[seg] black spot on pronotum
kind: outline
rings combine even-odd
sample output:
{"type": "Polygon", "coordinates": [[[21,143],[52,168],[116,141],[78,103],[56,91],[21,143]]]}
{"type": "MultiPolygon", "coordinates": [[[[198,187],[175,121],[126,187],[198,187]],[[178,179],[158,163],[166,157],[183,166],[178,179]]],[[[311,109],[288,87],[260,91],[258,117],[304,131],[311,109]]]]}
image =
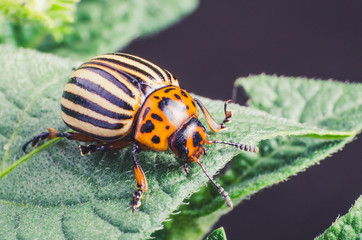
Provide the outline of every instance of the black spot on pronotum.
{"type": "Polygon", "coordinates": [[[158,115],[154,113],[152,113],[151,116],[152,118],[159,121],[163,121],[163,119],[158,115]]]}
{"type": "Polygon", "coordinates": [[[174,94],[175,97],[180,100],[181,98],[178,94],[174,94]]]}
{"type": "Polygon", "coordinates": [[[168,124],[166,127],[167,130],[171,128],[170,127],[168,124]]]}
{"type": "Polygon", "coordinates": [[[167,93],[172,90],[176,88],[167,88],[167,89],[163,91],[166,93],[167,93]]]}
{"type": "Polygon", "coordinates": [[[181,90],[181,94],[185,97],[187,98],[188,97],[185,91],[181,90]]]}
{"type": "Polygon", "coordinates": [[[149,107],[148,106],[145,110],[145,111],[143,115],[143,120],[144,120],[151,108],[149,107]]]}
{"type": "Polygon", "coordinates": [[[199,132],[194,132],[193,137],[193,143],[194,147],[202,146],[201,145],[201,141],[203,140],[202,137],[199,132]]]}
{"type": "Polygon", "coordinates": [[[141,133],[146,133],[144,132],[148,133],[152,132],[154,130],[154,126],[152,122],[153,121],[147,120],[146,123],[141,126],[141,130],[140,128],[141,133]]]}
{"type": "Polygon", "coordinates": [[[156,136],[153,136],[151,140],[152,140],[152,142],[156,144],[160,143],[160,138],[159,137],[155,135],[156,136]]]}

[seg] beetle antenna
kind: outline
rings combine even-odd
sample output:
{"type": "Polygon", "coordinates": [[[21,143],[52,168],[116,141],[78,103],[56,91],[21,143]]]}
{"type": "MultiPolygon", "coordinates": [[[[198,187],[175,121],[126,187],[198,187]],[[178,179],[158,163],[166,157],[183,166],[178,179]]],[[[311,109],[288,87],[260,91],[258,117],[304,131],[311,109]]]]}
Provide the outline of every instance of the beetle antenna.
{"type": "Polygon", "coordinates": [[[206,170],[201,163],[196,157],[193,157],[193,158],[199,165],[202,169],[205,174],[208,178],[214,185],[217,189],[218,191],[224,199],[228,207],[233,208],[233,204],[230,198],[228,193],[212,178],[209,175],[206,171],[206,170]]]}
{"type": "Polygon", "coordinates": [[[259,152],[259,148],[256,146],[249,145],[240,143],[236,143],[224,141],[216,140],[209,140],[205,143],[210,144],[214,144],[218,143],[225,144],[235,147],[244,151],[251,152],[255,152],[255,153],[259,152]]]}

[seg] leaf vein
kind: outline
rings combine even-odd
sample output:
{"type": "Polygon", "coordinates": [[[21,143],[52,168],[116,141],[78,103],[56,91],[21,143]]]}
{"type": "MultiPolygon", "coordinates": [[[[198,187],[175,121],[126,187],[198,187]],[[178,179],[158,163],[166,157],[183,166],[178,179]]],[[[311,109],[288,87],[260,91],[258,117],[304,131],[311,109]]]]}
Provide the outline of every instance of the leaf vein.
{"type": "Polygon", "coordinates": [[[120,232],[121,234],[126,233],[140,233],[137,231],[124,231],[120,229],[120,226],[115,225],[113,222],[107,219],[97,212],[97,211],[93,205],[92,203],[92,213],[101,220],[109,224],[120,232]]]}
{"type": "Polygon", "coordinates": [[[15,233],[16,239],[20,239],[19,237],[20,221],[20,217],[22,210],[20,212],[15,215],[15,225],[16,223],[15,227],[16,235],[15,233]]]}
{"type": "Polygon", "coordinates": [[[62,216],[60,220],[61,226],[61,231],[65,239],[69,240],[71,239],[67,233],[65,227],[66,229],[64,222],[65,214],[65,210],[62,212],[62,216]]]}
{"type": "Polygon", "coordinates": [[[18,132],[24,119],[27,114],[27,112],[34,103],[38,97],[40,97],[42,92],[47,88],[53,84],[56,83],[56,80],[53,80],[53,81],[45,85],[44,87],[37,91],[35,91],[34,96],[29,102],[25,108],[24,108],[20,118],[19,119],[19,120],[12,135],[6,145],[8,146],[8,147],[4,154],[3,158],[1,162],[1,167],[0,169],[3,170],[5,169],[5,165],[10,154],[10,150],[14,142],[18,132]]]}
{"type": "Polygon", "coordinates": [[[301,114],[300,112],[298,119],[297,117],[298,121],[298,122],[303,123],[306,121],[302,119],[304,118],[303,117],[305,113],[307,104],[308,103],[310,99],[314,98],[319,92],[321,89],[321,87],[317,85],[316,84],[315,89],[316,89],[314,93],[309,97],[308,101],[305,102],[304,106],[301,110],[301,114]]]}

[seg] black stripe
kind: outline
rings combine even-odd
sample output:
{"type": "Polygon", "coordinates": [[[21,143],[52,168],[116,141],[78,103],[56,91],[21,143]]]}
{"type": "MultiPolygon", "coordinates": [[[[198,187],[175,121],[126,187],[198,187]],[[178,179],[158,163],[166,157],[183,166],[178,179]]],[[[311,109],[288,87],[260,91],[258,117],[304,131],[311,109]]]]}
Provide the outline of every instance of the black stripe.
{"type": "MultiPolygon", "coordinates": [[[[132,65],[127,64],[123,62],[114,59],[110,59],[105,57],[100,57],[98,58],[94,58],[94,60],[99,60],[108,61],[124,67],[135,71],[140,73],[144,75],[150,79],[148,80],[155,81],[156,81],[153,76],[146,72],[132,65]]],[[[141,78],[134,76],[142,82],[144,83],[148,83],[146,82],[148,81],[141,78]]]]}
{"type": "Polygon", "coordinates": [[[131,90],[125,85],[121,82],[115,77],[112,74],[105,71],[96,67],[86,66],[78,68],[81,69],[86,69],[98,74],[109,81],[114,84],[129,96],[133,98],[135,98],[135,96],[131,90]]]}
{"type": "Polygon", "coordinates": [[[108,110],[97,104],[91,101],[90,100],[74,94],[70,92],[64,91],[62,97],[74,103],[82,106],[86,108],[94,111],[105,116],[116,119],[122,119],[124,120],[133,118],[131,117],[133,116],[121,114],[108,110]]]}
{"type": "Polygon", "coordinates": [[[99,85],[95,84],[92,82],[86,79],[75,77],[74,77],[68,82],[74,84],[88,91],[96,94],[103,98],[104,98],[115,105],[127,110],[134,110],[132,106],[128,103],[119,98],[120,97],[115,96],[109,92],[99,85]]]}
{"type": "Polygon", "coordinates": [[[75,131],[82,133],[83,133],[96,139],[98,139],[104,141],[108,141],[110,142],[121,138],[122,136],[106,137],[101,136],[89,133],[78,128],[66,122],[65,123],[65,124],[75,131]]]}
{"type": "Polygon", "coordinates": [[[113,124],[102,120],[96,119],[91,117],[72,110],[62,105],[61,106],[61,110],[66,114],[79,120],[93,125],[101,128],[108,129],[122,129],[124,125],[123,123],[119,123],[113,124]]]}
{"type": "MultiPolygon", "coordinates": [[[[120,69],[107,64],[103,62],[95,61],[92,60],[87,63],[90,63],[95,64],[106,67],[115,71],[116,71],[123,76],[134,86],[138,89],[141,89],[140,80],[139,78],[128,73],[120,69]]],[[[104,60],[105,62],[107,61],[105,60],[104,60]]],[[[108,62],[110,62],[109,60],[108,62]]]]}
{"type": "Polygon", "coordinates": [[[153,66],[147,62],[140,58],[137,58],[131,55],[120,53],[115,53],[115,55],[122,56],[129,59],[133,60],[142,64],[146,66],[152,70],[164,81],[166,81],[163,76],[160,70],[153,66]]]}
{"type": "Polygon", "coordinates": [[[164,71],[166,74],[170,83],[172,83],[172,80],[171,75],[165,68],[164,71]]]}

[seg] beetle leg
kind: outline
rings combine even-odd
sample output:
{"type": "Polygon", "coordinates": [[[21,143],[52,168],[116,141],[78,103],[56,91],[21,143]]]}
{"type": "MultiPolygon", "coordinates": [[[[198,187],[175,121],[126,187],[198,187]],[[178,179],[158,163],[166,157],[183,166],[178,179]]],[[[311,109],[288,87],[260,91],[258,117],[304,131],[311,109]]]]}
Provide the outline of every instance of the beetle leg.
{"type": "Polygon", "coordinates": [[[184,170],[187,176],[189,173],[188,161],[185,161],[184,166],[184,170]]]}
{"type": "Polygon", "coordinates": [[[225,124],[226,122],[230,122],[230,119],[232,115],[232,112],[227,110],[227,105],[232,101],[230,100],[226,101],[224,104],[224,109],[225,117],[222,123],[220,124],[217,123],[212,117],[206,108],[201,102],[201,101],[195,98],[194,100],[196,101],[198,105],[201,109],[206,119],[207,123],[212,131],[214,132],[218,132],[221,130],[226,128],[225,124]]]}
{"type": "Polygon", "coordinates": [[[79,145],[79,148],[82,156],[96,152],[101,152],[117,150],[121,149],[130,145],[133,141],[134,140],[128,139],[123,139],[121,140],[112,142],[104,144],[91,144],[86,146],[82,145],[79,145]]]}
{"type": "Polygon", "coordinates": [[[84,145],[80,145],[78,146],[81,154],[82,156],[93,153],[99,150],[97,149],[103,146],[98,146],[94,144],[90,144],[85,146],[84,145]]]}
{"type": "Polygon", "coordinates": [[[191,156],[190,161],[195,161],[201,168],[204,173],[211,182],[217,189],[218,191],[224,199],[228,207],[233,208],[233,204],[230,198],[228,193],[209,175],[203,165],[197,157],[191,156]]]}
{"type": "Polygon", "coordinates": [[[133,212],[139,207],[141,206],[141,200],[143,193],[143,192],[147,191],[147,181],[144,173],[136,158],[136,153],[139,152],[140,148],[136,143],[134,143],[132,149],[132,157],[133,161],[134,169],[137,185],[136,184],[137,189],[134,193],[131,207],[133,212]]]}
{"type": "Polygon", "coordinates": [[[40,140],[44,140],[44,139],[48,138],[49,134],[49,132],[42,132],[42,133],[34,137],[30,140],[25,143],[22,147],[22,151],[25,153],[29,153],[26,150],[27,146],[31,143],[32,147],[34,148],[40,140]]]}
{"type": "Polygon", "coordinates": [[[38,141],[46,140],[50,140],[59,137],[64,137],[70,140],[76,140],[86,142],[98,142],[100,141],[83,133],[71,132],[67,132],[63,133],[51,128],[48,128],[48,132],[43,132],[40,134],[34,137],[30,140],[25,143],[22,148],[23,152],[27,153],[26,149],[30,142],[33,148],[40,142],[38,141]]]}

